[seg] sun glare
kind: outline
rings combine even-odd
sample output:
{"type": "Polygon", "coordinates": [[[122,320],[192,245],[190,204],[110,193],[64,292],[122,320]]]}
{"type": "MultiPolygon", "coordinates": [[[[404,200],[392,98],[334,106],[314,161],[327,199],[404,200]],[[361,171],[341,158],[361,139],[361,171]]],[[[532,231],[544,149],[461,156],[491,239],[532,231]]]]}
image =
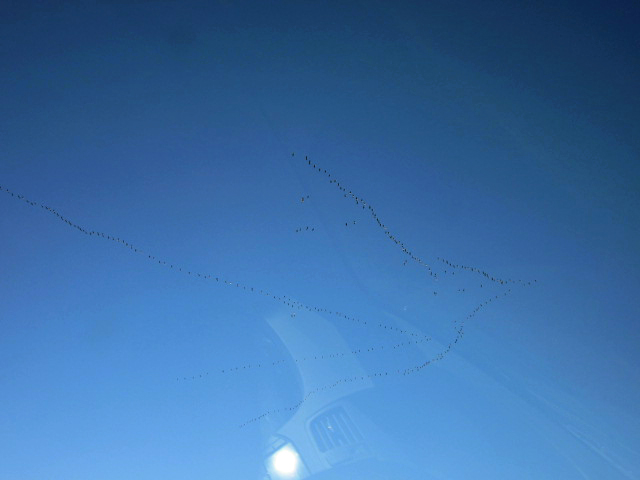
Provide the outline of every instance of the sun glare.
{"type": "Polygon", "coordinates": [[[272,466],[275,471],[284,478],[295,478],[298,472],[300,461],[298,454],[292,446],[286,445],[275,453],[272,458],[272,466]]]}

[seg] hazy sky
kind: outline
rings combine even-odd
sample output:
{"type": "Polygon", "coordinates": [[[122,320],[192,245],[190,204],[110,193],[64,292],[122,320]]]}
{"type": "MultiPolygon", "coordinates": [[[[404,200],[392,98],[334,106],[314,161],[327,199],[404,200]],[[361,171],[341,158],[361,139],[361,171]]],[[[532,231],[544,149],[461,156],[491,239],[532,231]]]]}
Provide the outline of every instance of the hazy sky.
{"type": "MultiPolygon", "coordinates": [[[[347,399],[380,431],[397,465],[397,478],[640,479],[639,185],[640,170],[638,6],[630,2],[542,2],[524,7],[518,2],[201,2],[106,1],[102,2],[5,2],[0,9],[0,273],[0,479],[151,479],[198,478],[259,479],[268,437],[285,425],[304,395],[340,380],[326,395],[340,397],[353,371],[389,374],[348,384],[361,390],[347,399]],[[441,258],[511,281],[501,284],[468,269],[449,267],[441,258]],[[400,374],[446,350],[443,359],[408,375],[400,374]],[[46,207],[89,232],[102,232],[123,242],[82,233],[46,207]],[[315,349],[328,359],[299,358],[315,349]],[[297,339],[287,346],[277,329],[297,339]]],[[[336,467],[317,478],[352,478],[336,467]]],[[[317,390],[306,405],[331,401],[317,390]]]]}

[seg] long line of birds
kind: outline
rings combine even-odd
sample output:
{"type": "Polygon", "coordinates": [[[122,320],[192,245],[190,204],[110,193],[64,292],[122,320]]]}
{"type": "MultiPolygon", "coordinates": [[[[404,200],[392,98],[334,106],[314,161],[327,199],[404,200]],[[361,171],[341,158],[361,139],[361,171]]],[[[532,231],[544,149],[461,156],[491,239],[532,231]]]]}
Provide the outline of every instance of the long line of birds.
{"type": "MultiPolygon", "coordinates": [[[[442,351],[422,363],[404,369],[388,370],[372,373],[365,376],[352,376],[339,379],[330,384],[324,385],[311,390],[299,401],[292,405],[286,407],[269,410],[239,425],[239,429],[276,413],[298,410],[297,409],[313,396],[320,392],[330,390],[344,384],[368,380],[385,377],[396,374],[406,376],[417,372],[436,362],[441,360],[445,357],[464,335],[464,320],[456,330],[457,333],[455,337],[442,351]]],[[[480,304],[475,308],[466,316],[465,320],[471,319],[485,306],[495,299],[500,297],[495,296],[480,304]]],[[[512,291],[509,290],[502,295],[507,295],[512,291]]]]}
{"type": "MultiPolygon", "coordinates": [[[[432,270],[431,266],[416,255],[394,234],[390,231],[387,225],[382,222],[374,207],[345,186],[328,171],[312,161],[305,155],[306,164],[318,173],[324,175],[329,181],[329,183],[334,185],[343,193],[343,197],[352,199],[356,206],[360,206],[364,210],[368,210],[378,226],[391,241],[400,248],[402,252],[410,257],[413,261],[426,268],[431,276],[437,278],[439,274],[432,270]]],[[[489,280],[504,285],[508,283],[515,284],[526,284],[531,285],[531,282],[526,282],[522,280],[503,279],[493,275],[486,271],[476,267],[455,263],[443,258],[439,257],[437,259],[452,268],[469,271],[480,274],[489,280]]],[[[295,151],[290,155],[295,158],[295,151]]]]}
{"type": "MultiPolygon", "coordinates": [[[[432,357],[419,364],[404,369],[388,370],[372,373],[362,376],[355,376],[340,378],[329,384],[318,387],[307,392],[304,397],[294,404],[281,408],[271,409],[239,425],[241,428],[267,417],[278,413],[295,411],[317,393],[336,388],[347,383],[362,381],[394,375],[410,375],[420,371],[430,365],[443,359],[462,338],[465,332],[464,327],[465,322],[473,318],[483,308],[501,297],[509,295],[512,291],[510,287],[500,295],[494,295],[479,304],[458,324],[458,318],[454,319],[454,323],[456,335],[447,345],[444,349],[432,357]]],[[[436,278],[438,274],[434,271],[418,257],[411,252],[405,245],[389,232],[388,228],[381,222],[372,206],[349,190],[344,196],[353,198],[356,205],[362,204],[363,209],[368,208],[376,222],[385,232],[388,237],[401,247],[402,251],[414,261],[428,268],[430,274],[436,278]]],[[[503,286],[509,284],[531,285],[531,282],[525,282],[521,280],[503,279],[496,277],[483,270],[478,268],[454,263],[448,260],[436,257],[451,269],[464,270],[480,274],[489,280],[503,286]]],[[[305,156],[308,165],[330,178],[330,173],[314,164],[305,156]]],[[[331,179],[329,183],[335,183],[341,191],[347,192],[347,188],[335,179],[331,179]]],[[[465,292],[464,287],[457,292],[465,292]]],[[[281,361],[277,361],[272,364],[277,365],[281,361]]],[[[402,264],[407,265],[407,259],[402,264]]],[[[251,368],[246,365],[241,368],[251,368]]],[[[443,274],[449,273],[445,269],[443,274]]],[[[450,273],[455,276],[455,271],[450,273]]],[[[435,296],[438,292],[433,292],[435,296]]]]}
{"type": "MultiPolygon", "coordinates": [[[[299,302],[285,295],[276,295],[265,290],[251,287],[208,274],[192,271],[147,253],[121,238],[100,232],[89,230],[69,220],[53,208],[28,199],[24,196],[11,191],[7,188],[0,186],[0,190],[34,207],[39,207],[49,212],[71,227],[86,235],[104,238],[120,244],[158,264],[188,275],[208,280],[215,280],[215,282],[265,296],[281,303],[294,310],[291,316],[295,317],[295,310],[306,310],[312,312],[329,314],[354,322],[363,326],[376,326],[389,332],[393,332],[413,338],[409,341],[394,345],[392,349],[427,341],[432,338],[382,323],[369,322],[343,313],[299,302]]],[[[240,425],[242,427],[273,413],[288,410],[294,410],[316,393],[350,382],[385,376],[396,373],[406,375],[419,371],[430,364],[443,358],[464,335],[464,320],[456,330],[456,336],[442,352],[421,364],[403,370],[379,372],[360,377],[343,378],[329,385],[322,386],[308,392],[305,398],[294,405],[280,409],[271,410],[240,425]]],[[[344,193],[344,197],[352,198],[356,205],[369,210],[373,218],[388,238],[400,247],[402,251],[414,261],[428,269],[430,275],[437,279],[438,273],[418,257],[390,232],[388,228],[378,217],[374,208],[335,179],[329,182],[334,184],[344,193]]],[[[489,280],[500,284],[513,283],[526,284],[520,280],[501,279],[477,268],[454,263],[439,257],[436,258],[450,268],[465,270],[481,274],[489,280]]],[[[294,359],[296,363],[312,360],[322,360],[360,354],[364,349],[356,349],[350,352],[339,352],[306,358],[294,359]]],[[[267,364],[251,364],[222,369],[222,374],[266,366],[275,366],[285,360],[280,360],[267,364]]],[[[499,297],[495,295],[476,307],[465,319],[470,319],[483,307],[499,297]]],[[[328,177],[332,177],[330,173],[318,167],[305,157],[307,164],[328,177]]],[[[197,376],[183,377],[183,380],[208,377],[209,372],[197,376]]],[[[366,348],[365,352],[381,351],[384,346],[366,348]]],[[[302,202],[310,197],[302,197],[302,202]]],[[[313,231],[313,227],[304,228],[313,231]]],[[[511,290],[502,294],[507,295],[511,290]]],[[[295,231],[302,231],[302,227],[295,231]]]]}
{"type": "Polygon", "coordinates": [[[103,238],[120,244],[139,254],[153,262],[190,276],[196,277],[239,289],[247,292],[261,295],[281,303],[291,309],[304,310],[311,312],[327,314],[362,325],[376,327],[388,331],[394,332],[411,337],[422,338],[429,338],[427,335],[422,335],[380,322],[372,322],[341,312],[300,302],[285,295],[277,295],[266,290],[248,286],[238,282],[230,281],[219,276],[193,271],[173,263],[168,262],[146,252],[121,238],[104,233],[87,229],[65,217],[53,208],[31,200],[20,194],[16,193],[1,185],[0,190],[19,200],[33,207],[39,207],[47,211],[71,227],[88,236],[103,238]]]}
{"type": "MultiPolygon", "coordinates": [[[[239,428],[243,428],[249,425],[265,418],[279,413],[295,411],[311,398],[321,392],[331,390],[343,385],[357,382],[361,382],[391,376],[406,376],[414,374],[435,363],[443,359],[461,339],[465,334],[464,325],[465,321],[473,318],[482,308],[490,303],[494,297],[493,297],[476,306],[460,323],[460,325],[456,330],[456,336],[447,345],[443,350],[421,363],[402,369],[384,370],[364,375],[359,375],[340,378],[331,383],[310,390],[297,402],[291,405],[285,407],[270,409],[238,425],[239,428]]],[[[511,291],[511,289],[502,295],[508,295],[511,291]]]]}
{"type": "MultiPolygon", "coordinates": [[[[290,361],[297,364],[313,360],[327,360],[331,359],[342,358],[348,355],[358,355],[362,353],[379,352],[385,349],[385,345],[378,345],[378,346],[359,348],[348,351],[342,351],[307,357],[288,359],[281,359],[268,362],[258,363],[252,363],[221,369],[219,373],[226,374],[257,369],[267,367],[274,367],[290,361]]],[[[510,288],[500,295],[496,295],[489,297],[483,302],[477,305],[464,320],[470,319],[485,306],[498,299],[502,296],[506,296],[512,292],[510,288]]],[[[387,348],[387,351],[399,349],[421,343],[430,341],[432,337],[425,337],[424,339],[418,340],[412,340],[398,343],[387,348]]],[[[177,377],[177,381],[182,381],[203,379],[209,376],[209,371],[190,376],[177,377]]],[[[461,327],[456,327],[456,331],[460,337],[464,334],[461,327]]],[[[453,341],[452,346],[458,342],[457,336],[453,341]]],[[[454,321],[454,325],[457,325],[458,321],[457,317],[454,321]]]]}
{"type": "MultiPolygon", "coordinates": [[[[247,286],[208,274],[192,271],[161,259],[144,251],[131,243],[120,238],[106,233],[88,229],[70,220],[55,209],[46,205],[31,200],[25,196],[14,192],[4,186],[0,186],[0,190],[14,198],[23,202],[32,207],[39,207],[53,215],[67,225],[88,236],[103,238],[120,244],[137,253],[158,264],[188,275],[210,280],[229,286],[260,294],[281,302],[291,308],[303,309],[318,313],[326,313],[364,325],[370,325],[367,321],[342,313],[296,301],[287,296],[279,296],[257,288],[247,286]]],[[[394,332],[419,339],[394,345],[392,349],[400,348],[407,345],[431,340],[431,336],[421,335],[393,326],[380,322],[370,324],[390,332],[394,332]]],[[[191,377],[192,381],[198,378],[206,378],[210,375],[208,371],[191,377]]],[[[343,352],[333,354],[322,355],[321,359],[347,355],[343,352]]],[[[322,387],[312,391],[298,406],[312,395],[328,387],[322,387]]],[[[266,416],[267,414],[243,423],[241,427],[266,416]]],[[[227,368],[228,371],[239,371],[240,367],[227,368]]],[[[353,354],[360,354],[363,349],[358,349],[351,352],[353,354]]],[[[366,351],[372,351],[377,347],[369,347],[366,351]]],[[[310,360],[306,358],[296,360],[299,362],[310,360]]],[[[335,386],[348,380],[336,382],[335,386]]],[[[369,378],[382,375],[369,375],[369,378]]],[[[319,359],[315,355],[314,360],[319,359]]],[[[248,368],[243,365],[243,369],[248,368]]]]}
{"type": "MultiPolygon", "coordinates": [[[[340,358],[344,358],[345,356],[358,355],[363,353],[380,352],[385,349],[385,345],[374,346],[359,348],[348,351],[342,351],[292,359],[280,359],[269,362],[261,363],[250,363],[219,370],[221,374],[226,374],[267,367],[274,367],[285,363],[291,361],[296,364],[312,361],[327,360],[340,358]]],[[[417,340],[410,340],[403,342],[397,343],[386,348],[387,351],[394,350],[430,341],[431,337],[417,340]]],[[[207,378],[209,375],[209,371],[195,375],[181,377],[177,377],[177,381],[195,380],[207,378]]]]}
{"type": "MultiPolygon", "coordinates": [[[[215,279],[215,281],[230,286],[235,286],[244,290],[264,295],[273,299],[279,301],[292,308],[303,309],[320,313],[326,313],[338,316],[364,325],[368,325],[368,321],[362,321],[356,317],[350,316],[339,312],[335,312],[325,308],[307,305],[294,300],[287,296],[279,296],[272,294],[267,291],[243,285],[238,282],[234,282],[207,274],[191,271],[166,261],[159,259],[154,255],[148,254],[141,249],[126,241],[118,237],[101,232],[86,229],[78,224],[73,222],[61,214],[55,209],[31,200],[23,195],[14,192],[0,185],[0,189],[15,198],[24,202],[30,206],[39,207],[54,215],[60,220],[84,234],[90,236],[95,236],[110,240],[121,244],[128,248],[132,251],[146,256],[148,259],[188,275],[193,275],[205,279],[215,279]]],[[[383,329],[397,332],[403,335],[407,335],[415,337],[419,337],[419,335],[393,326],[378,323],[377,326],[383,329]]],[[[424,336],[424,340],[430,340],[430,337],[424,336]]],[[[203,376],[199,373],[199,377],[203,376]]]]}

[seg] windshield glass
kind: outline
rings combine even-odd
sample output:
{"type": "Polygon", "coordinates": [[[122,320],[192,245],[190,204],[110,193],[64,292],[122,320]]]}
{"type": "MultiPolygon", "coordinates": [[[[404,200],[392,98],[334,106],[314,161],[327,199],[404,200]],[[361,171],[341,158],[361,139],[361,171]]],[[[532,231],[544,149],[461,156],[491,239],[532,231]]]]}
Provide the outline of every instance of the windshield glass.
{"type": "Polygon", "coordinates": [[[0,478],[247,479],[351,479],[640,478],[638,232],[637,37],[630,12],[593,3],[550,3],[490,2],[119,2],[10,2],[0,7],[1,43],[0,300],[0,478]]]}

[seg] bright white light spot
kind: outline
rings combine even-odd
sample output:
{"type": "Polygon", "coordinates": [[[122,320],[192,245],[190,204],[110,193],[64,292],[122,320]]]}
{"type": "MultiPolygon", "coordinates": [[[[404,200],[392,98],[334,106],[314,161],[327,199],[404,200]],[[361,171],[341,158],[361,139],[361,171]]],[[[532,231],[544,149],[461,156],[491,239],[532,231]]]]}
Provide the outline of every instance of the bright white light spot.
{"type": "Polygon", "coordinates": [[[287,477],[292,477],[296,476],[299,466],[300,460],[298,455],[292,446],[287,445],[275,453],[272,458],[272,466],[275,471],[282,476],[287,477]]]}

